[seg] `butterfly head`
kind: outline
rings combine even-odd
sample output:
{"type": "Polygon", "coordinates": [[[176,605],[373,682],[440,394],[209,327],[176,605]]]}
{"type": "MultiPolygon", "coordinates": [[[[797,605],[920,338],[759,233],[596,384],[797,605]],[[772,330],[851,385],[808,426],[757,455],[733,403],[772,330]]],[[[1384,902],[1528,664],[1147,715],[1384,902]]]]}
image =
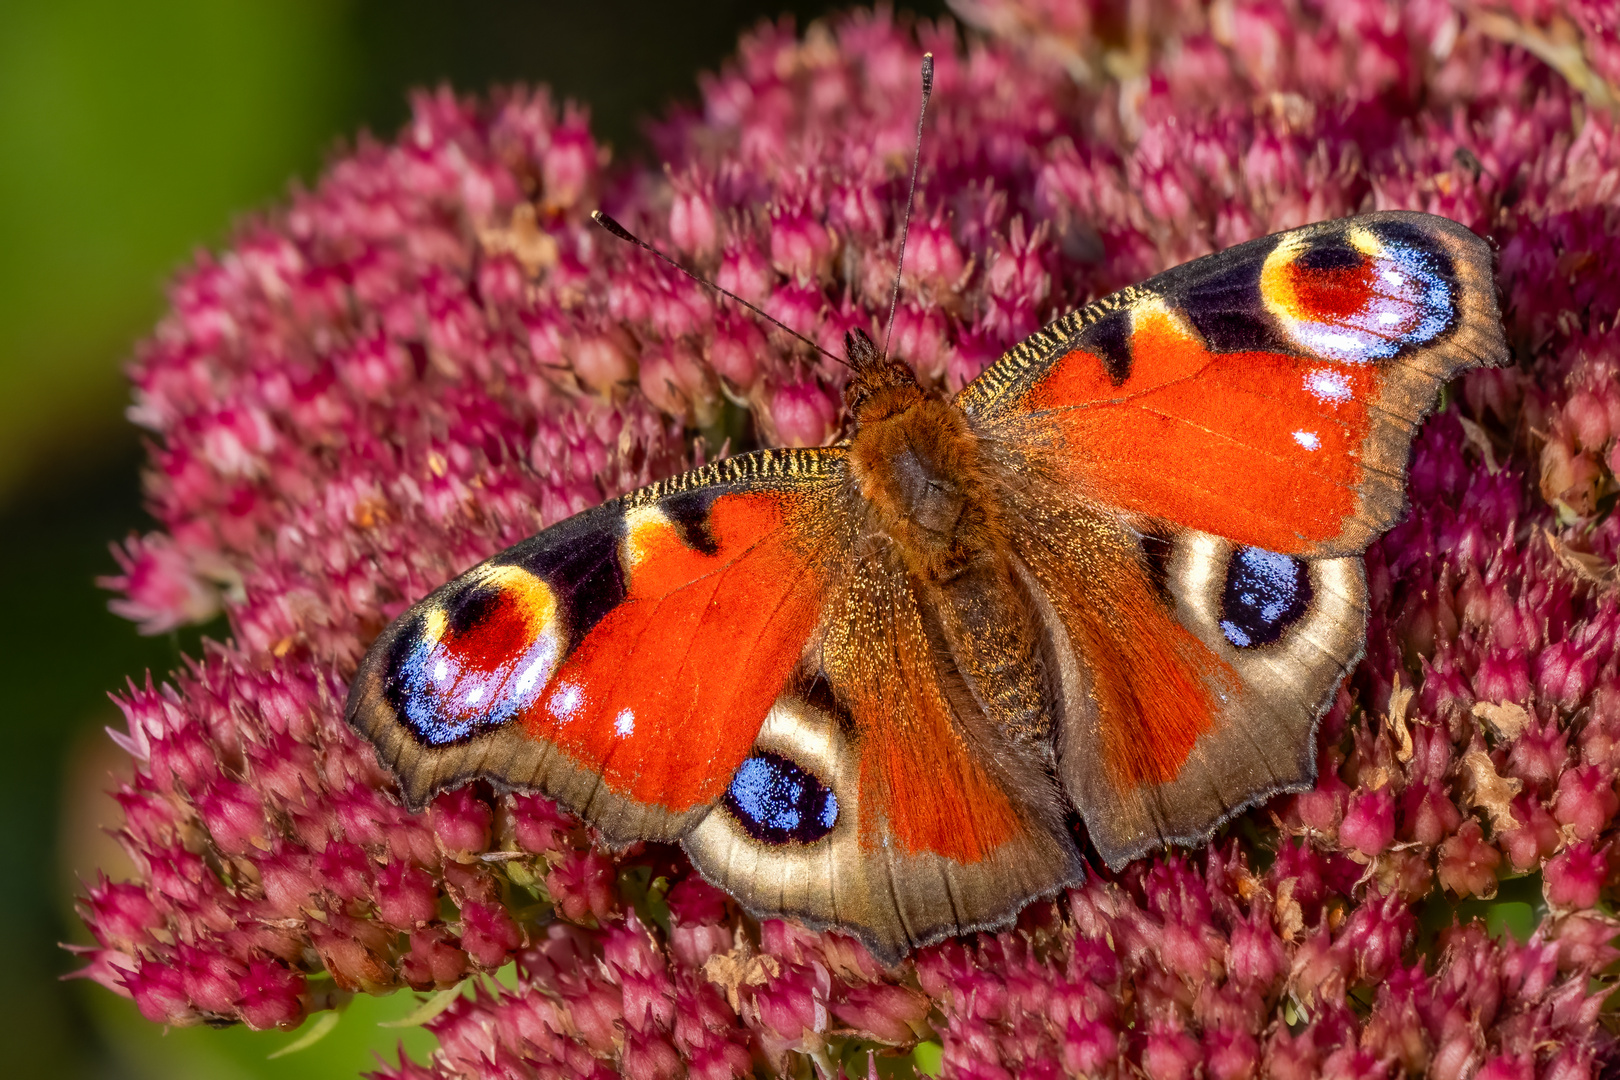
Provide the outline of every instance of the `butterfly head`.
{"type": "Polygon", "coordinates": [[[884,357],[863,330],[855,329],[845,335],[846,358],[853,375],[844,390],[845,406],[858,427],[872,424],[908,411],[923,402],[929,396],[922,390],[909,366],[884,357]]]}

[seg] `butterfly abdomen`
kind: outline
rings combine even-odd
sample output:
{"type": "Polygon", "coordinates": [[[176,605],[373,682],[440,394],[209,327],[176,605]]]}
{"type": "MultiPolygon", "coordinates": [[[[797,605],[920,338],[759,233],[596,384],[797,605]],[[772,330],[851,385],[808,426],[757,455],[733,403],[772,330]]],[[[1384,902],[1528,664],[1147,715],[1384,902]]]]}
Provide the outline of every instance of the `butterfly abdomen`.
{"type": "Polygon", "coordinates": [[[929,591],[932,610],[939,622],[944,646],[974,698],[974,707],[1003,736],[1037,752],[1044,759],[1049,756],[1053,714],[1042,672],[1043,660],[1038,654],[1041,633],[1034,607],[1004,558],[998,558],[929,591]]]}

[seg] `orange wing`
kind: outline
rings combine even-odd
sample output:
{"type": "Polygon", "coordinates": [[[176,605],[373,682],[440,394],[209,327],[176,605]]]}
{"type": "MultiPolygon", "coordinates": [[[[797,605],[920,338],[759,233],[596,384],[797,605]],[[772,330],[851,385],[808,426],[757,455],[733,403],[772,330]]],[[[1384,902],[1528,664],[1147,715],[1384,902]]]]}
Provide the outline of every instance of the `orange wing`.
{"type": "Polygon", "coordinates": [[[697,545],[657,502],[626,510],[620,562],[626,581],[624,600],[607,612],[561,663],[543,695],[521,717],[529,737],[547,740],[600,775],[611,790],[678,812],[718,799],[756,738],[763,719],[793,671],[820,618],[825,577],[787,523],[805,497],[746,491],[718,495],[707,510],[705,542],[697,545]]]}
{"type": "Polygon", "coordinates": [[[648,488],[554,526],[462,575],[410,609],[374,645],[350,690],[349,722],[376,743],[412,805],[476,776],[552,794],[616,838],[674,838],[724,793],[820,622],[829,573],[825,563],[826,502],[837,488],[842,456],[835,452],[767,451],[728,460],[648,488]]]}
{"type": "Polygon", "coordinates": [[[1017,346],[958,397],[978,430],[1045,448],[1066,487],[1098,503],[1281,553],[1311,557],[1357,554],[1400,516],[1411,436],[1445,380],[1465,367],[1505,360],[1487,244],[1459,224],[1427,214],[1388,212],[1316,225],[1253,241],[1182,266],[1066,317],[1017,346]]]}

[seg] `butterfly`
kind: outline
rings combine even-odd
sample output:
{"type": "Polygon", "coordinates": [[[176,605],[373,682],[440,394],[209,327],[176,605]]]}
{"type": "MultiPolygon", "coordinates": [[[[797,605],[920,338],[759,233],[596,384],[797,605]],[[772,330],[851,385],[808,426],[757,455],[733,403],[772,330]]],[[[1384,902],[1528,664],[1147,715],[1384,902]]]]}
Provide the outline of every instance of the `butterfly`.
{"type": "Polygon", "coordinates": [[[549,795],[621,846],[641,839],[681,844],[696,869],[752,913],[851,933],[885,963],[943,937],[1007,925],[1026,904],[1084,880],[1076,818],[1100,859],[1114,869],[1164,844],[1202,844],[1228,818],[1272,796],[1314,784],[1317,722],[1363,649],[1368,610],[1362,551],[1401,516],[1411,438],[1445,381],[1464,369],[1506,361],[1488,243],[1452,220],[1415,212],[1380,212],[1293,229],[1195,260],[1064,316],[1017,344],[954,397],[931,392],[857,330],[847,338],[849,437],[831,447],[759,450],[716,461],[566,519],[480,564],[412,606],[376,640],[352,684],[346,718],[375,748],[411,808],[470,780],[549,795]]]}

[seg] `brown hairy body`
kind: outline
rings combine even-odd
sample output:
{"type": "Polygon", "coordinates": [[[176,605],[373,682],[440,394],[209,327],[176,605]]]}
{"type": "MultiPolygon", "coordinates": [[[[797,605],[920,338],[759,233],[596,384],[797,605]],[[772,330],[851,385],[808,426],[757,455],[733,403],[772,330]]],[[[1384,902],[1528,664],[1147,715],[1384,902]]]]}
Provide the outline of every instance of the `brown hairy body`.
{"type": "Polygon", "coordinates": [[[850,351],[856,373],[845,393],[856,427],[850,446],[850,474],[866,507],[869,531],[888,542],[911,578],[939,649],[954,661],[979,712],[1003,734],[1047,757],[1051,727],[1038,654],[1040,626],[1012,563],[998,492],[1005,484],[1000,465],[986,454],[959,407],[923,392],[909,368],[881,358],[859,337],[850,351]]]}

